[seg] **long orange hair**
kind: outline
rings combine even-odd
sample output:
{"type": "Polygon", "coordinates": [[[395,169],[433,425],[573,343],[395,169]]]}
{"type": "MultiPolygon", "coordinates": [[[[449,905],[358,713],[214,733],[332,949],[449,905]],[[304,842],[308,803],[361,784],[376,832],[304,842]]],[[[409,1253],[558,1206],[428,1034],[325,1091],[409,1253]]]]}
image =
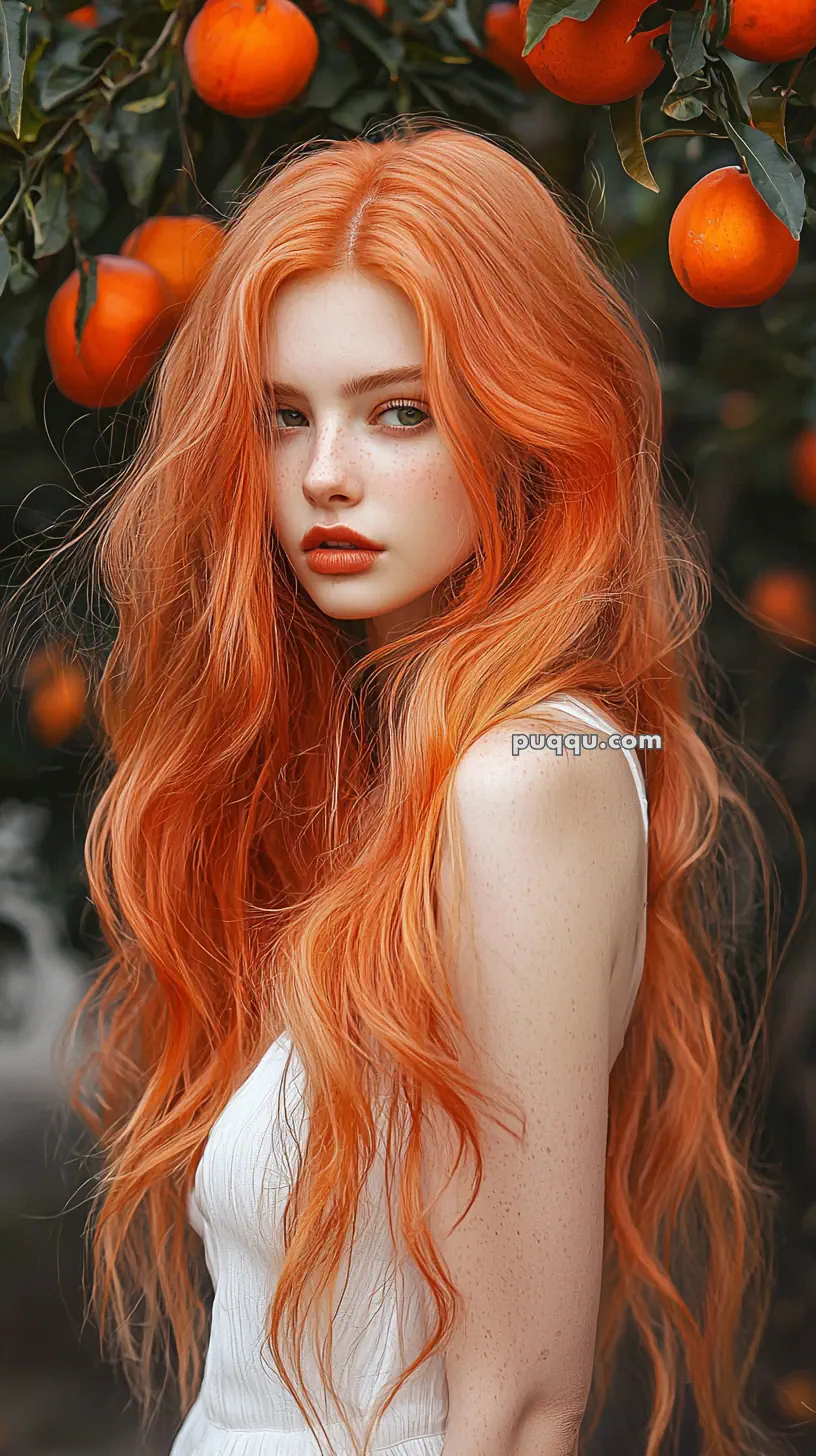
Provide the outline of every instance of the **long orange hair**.
{"type": "Polygon", "coordinates": [[[735,777],[740,769],[760,779],[790,819],[782,795],[751,755],[718,723],[699,640],[710,588],[702,552],[681,509],[661,490],[661,394],[656,366],[638,322],[567,206],[514,149],[454,124],[406,122],[379,136],[299,146],[274,165],[230,221],[224,246],[154,376],[148,421],[135,453],[84,536],[118,622],[94,686],[103,762],[86,843],[88,883],[109,953],[65,1035],[73,1104],[92,1127],[104,1163],[90,1220],[94,1306],[147,1410],[155,1397],[156,1356],[188,1409],[200,1380],[207,1319],[200,1281],[201,1250],[185,1214],[196,1166],[215,1117],[282,1027],[305,1068],[310,1129],[285,1216],[285,1256],[268,1313],[268,1350],[312,1431],[315,1412],[300,1379],[307,1290],[330,1297],[375,1147],[374,1104],[385,1088],[390,1169],[402,1238],[428,1284],[439,1321],[417,1362],[443,1347],[459,1304],[425,1220],[420,1188],[422,1130],[429,1107],[440,1111],[474,1161],[473,1198],[483,1170],[475,1103],[499,1103],[465,1073],[457,1049],[463,1030],[440,957],[435,912],[439,837],[451,820],[451,778],[464,751],[485,731],[558,691],[586,694],[628,730],[661,734],[663,751],[645,756],[650,812],[647,950],[642,985],[610,1086],[604,1277],[590,1415],[595,1429],[627,1317],[638,1331],[653,1378],[647,1456],[656,1456],[683,1384],[691,1385],[707,1450],[725,1456],[777,1449],[748,1408],[747,1384],[768,1306],[774,1190],[753,1149],[764,1082],[766,1005],[777,953],[772,868],[762,829],[735,777]],[[306,598],[275,539],[268,506],[274,418],[262,383],[276,290],[292,276],[355,266],[402,289],[423,327],[430,407],[472,500],[479,526],[477,550],[446,584],[441,609],[400,641],[353,657],[347,632],[306,598]],[[763,979],[752,968],[752,915],[764,907],[763,979]]]}

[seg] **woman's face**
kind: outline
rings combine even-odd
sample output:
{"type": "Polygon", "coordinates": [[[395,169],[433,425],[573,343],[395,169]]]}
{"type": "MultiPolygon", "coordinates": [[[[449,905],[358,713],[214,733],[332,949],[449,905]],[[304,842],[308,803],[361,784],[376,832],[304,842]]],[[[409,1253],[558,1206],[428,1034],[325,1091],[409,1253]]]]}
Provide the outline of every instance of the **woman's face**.
{"type": "Polygon", "coordinates": [[[274,311],[269,377],[275,386],[277,432],[273,442],[270,493],[274,529],[297,577],[317,606],[334,619],[365,621],[370,644],[376,645],[429,618],[435,589],[470,554],[475,543],[475,522],[470,503],[445,443],[429,413],[422,376],[423,352],[420,324],[407,298],[396,287],[354,270],[290,280],[279,290],[274,311]],[[323,528],[349,527],[381,548],[370,553],[312,549],[323,528]],[[377,381],[368,377],[387,373],[393,377],[377,381]],[[313,542],[303,539],[313,527],[313,542]]]}

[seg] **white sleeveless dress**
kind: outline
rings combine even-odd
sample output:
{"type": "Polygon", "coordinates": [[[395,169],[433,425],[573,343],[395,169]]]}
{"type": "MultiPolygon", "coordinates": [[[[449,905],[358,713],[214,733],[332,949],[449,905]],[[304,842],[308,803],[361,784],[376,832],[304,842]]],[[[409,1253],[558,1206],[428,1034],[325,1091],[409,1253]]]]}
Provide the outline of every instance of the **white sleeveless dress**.
{"type": "MultiPolygon", "coordinates": [[[[201,1389],[173,1444],[170,1456],[322,1456],[327,1456],[325,1436],[318,1445],[263,1349],[266,1312],[283,1256],[281,1221],[305,1126],[300,1063],[285,1032],[269,1048],[214,1123],[198,1167],[188,1209],[190,1222],[202,1238],[214,1295],[209,1343],[201,1389]]],[[[395,1253],[389,1232],[383,1180],[384,1152],[373,1164],[347,1261],[338,1280],[332,1368],[334,1383],[359,1434],[381,1395],[420,1352],[434,1323],[430,1298],[407,1250],[395,1253]]],[[[391,1456],[442,1456],[449,1397],[442,1355],[436,1355],[413,1373],[375,1428],[370,1449],[391,1456]]],[[[307,1338],[302,1356],[308,1391],[330,1436],[330,1456],[352,1456],[353,1448],[325,1390],[307,1338]]],[[[579,699],[560,694],[547,701],[599,731],[616,733],[620,729],[579,699]]],[[[634,960],[625,1026],[629,1019],[642,974],[646,913],[644,885],[644,906],[634,960]]],[[[632,768],[648,834],[648,809],[642,769],[633,750],[622,748],[632,768]]],[[[621,1048],[612,1048],[610,1066],[621,1048]]]]}

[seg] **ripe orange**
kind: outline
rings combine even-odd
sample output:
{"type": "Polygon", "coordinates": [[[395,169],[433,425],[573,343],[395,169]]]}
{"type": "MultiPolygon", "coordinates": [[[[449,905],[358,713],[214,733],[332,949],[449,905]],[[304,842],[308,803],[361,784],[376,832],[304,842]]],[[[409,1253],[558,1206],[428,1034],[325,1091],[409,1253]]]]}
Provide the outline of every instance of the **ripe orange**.
{"type": "Polygon", "coordinates": [[[122,256],[137,259],[152,266],[162,277],[176,298],[176,316],[180,315],[199,281],[208,271],[224,239],[223,229],[216,223],[200,215],[184,216],[158,216],[149,218],[128,235],[119,251],[122,256]]]}
{"type": "Polygon", "coordinates": [[[318,55],[318,37],[312,22],[292,0],[209,0],[190,23],[183,50],[194,90],[213,109],[238,117],[255,117],[272,113],[286,106],[304,89],[314,71],[318,55]]]}
{"type": "MultiPolygon", "coordinates": [[[[635,95],[646,88],[658,75],[665,60],[651,45],[652,38],[669,30],[669,22],[628,39],[646,6],[645,0],[600,0],[594,14],[583,22],[568,17],[556,23],[527,55],[525,61],[542,85],[562,99],[588,105],[611,104],[635,95]]],[[[520,0],[520,10],[525,34],[531,0],[520,0]]]]}
{"type": "Polygon", "coordinates": [[[668,243],[671,266],[680,284],[693,299],[712,307],[739,307],[759,304],[776,292],[791,274],[797,262],[799,245],[785,225],[774,214],[755,189],[747,173],[737,166],[728,166],[708,173],[682,196],[670,223],[668,243]]]}
{"type": "Polygon", "coordinates": [[[80,6],[65,15],[65,20],[78,27],[91,29],[97,27],[100,22],[96,5],[91,3],[80,6]]]}
{"type": "Polygon", "coordinates": [[[138,260],[103,254],[98,257],[97,294],[88,316],[82,338],[81,351],[77,351],[74,328],[79,295],[79,273],[76,268],[56,292],[48,308],[45,327],[46,348],[54,379],[61,392],[79,404],[95,407],[120,405],[137,389],[152,368],[174,326],[173,296],[162,278],[152,267],[138,260]]]}
{"type": "Polygon", "coordinates": [[[49,746],[56,746],[64,741],[81,723],[85,714],[87,691],[85,674],[79,663],[66,661],[60,644],[51,642],[32,656],[26,670],[24,681],[31,694],[29,705],[29,724],[36,735],[49,746]]]}
{"type": "Polygon", "coordinates": [[[816,506],[816,426],[809,426],[802,429],[794,440],[791,452],[791,477],[794,493],[807,504],[816,506]]]}
{"type": "Polygon", "coordinates": [[[484,30],[487,41],[486,47],[476,53],[484,56],[509,74],[523,91],[537,90],[538,82],[521,54],[525,41],[525,27],[517,0],[493,0],[486,10],[484,21],[484,30]]]}
{"type": "Polygon", "coordinates": [[[754,614],[786,640],[801,647],[802,642],[816,646],[816,587],[812,578],[804,570],[783,566],[769,568],[752,582],[746,597],[747,605],[754,614]]]}
{"type": "Polygon", "coordinates": [[[778,63],[803,56],[816,45],[816,5],[813,0],[732,0],[731,22],[723,43],[726,48],[742,58],[762,62],[778,63]]]}
{"type": "Polygon", "coordinates": [[[361,6],[366,9],[377,18],[381,18],[387,13],[388,7],[387,0],[352,0],[352,2],[361,6]]]}

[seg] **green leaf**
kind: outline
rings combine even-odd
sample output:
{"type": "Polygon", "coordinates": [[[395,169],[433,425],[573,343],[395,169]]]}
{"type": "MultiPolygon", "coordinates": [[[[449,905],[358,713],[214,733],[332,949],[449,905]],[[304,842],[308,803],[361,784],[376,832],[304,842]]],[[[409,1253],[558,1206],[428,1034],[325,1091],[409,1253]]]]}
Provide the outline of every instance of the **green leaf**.
{"type": "Polygon", "coordinates": [[[776,141],[780,147],[787,151],[787,141],[785,127],[785,114],[786,104],[784,96],[780,94],[769,96],[757,94],[750,97],[749,104],[754,127],[764,131],[776,141]]]}
{"type": "Polygon", "coordinates": [[[83,116],[82,125],[96,159],[101,162],[109,160],[116,154],[119,144],[115,126],[107,103],[99,106],[90,116],[83,116]]]}
{"type": "Polygon", "coordinates": [[[4,211],[18,192],[23,173],[15,166],[10,158],[0,168],[0,210],[4,211]]]}
{"type": "Polygon", "coordinates": [[[455,0],[454,4],[449,6],[446,11],[446,18],[457,39],[467,44],[480,48],[484,46],[485,40],[483,25],[487,6],[481,0],[455,0]]]}
{"type": "Polygon", "coordinates": [[[703,110],[702,96],[708,92],[709,84],[705,74],[678,78],[665,97],[661,105],[661,110],[673,120],[686,121],[699,117],[703,110]]]}
{"type": "Polygon", "coordinates": [[[774,68],[772,64],[747,60],[723,49],[719,53],[720,61],[725,64],[735,80],[740,97],[747,111],[751,94],[756,91],[774,68]]]}
{"type": "Polygon", "coordinates": [[[79,260],[79,269],[80,283],[75,325],[75,337],[78,349],[80,347],[82,335],[90,311],[96,299],[97,291],[98,268],[96,256],[91,255],[82,255],[79,260]]]}
{"type": "Polygon", "coordinates": [[[458,108],[475,108],[498,123],[506,125],[508,112],[525,105],[525,98],[510,77],[496,72],[488,78],[477,73],[475,64],[470,67],[449,68],[449,77],[441,88],[458,108]]]}
{"type": "Polygon", "coordinates": [[[7,240],[4,234],[0,233],[0,295],[5,288],[9,275],[11,264],[11,251],[7,240]]]}
{"type": "Polygon", "coordinates": [[[448,114],[449,109],[440,93],[422,76],[418,74],[413,77],[413,83],[415,87],[430,105],[436,110],[444,114],[448,114]]]}
{"type": "Polygon", "coordinates": [[[707,0],[704,9],[707,14],[714,13],[714,24],[711,34],[712,43],[717,47],[721,46],[731,24],[732,0],[717,0],[716,7],[712,4],[711,0],[707,0]]]}
{"type": "Polygon", "coordinates": [[[627,174],[640,184],[652,191],[658,192],[659,188],[651,172],[646,155],[642,137],[641,124],[642,92],[634,97],[610,105],[609,110],[613,135],[622,164],[627,174]]]}
{"type": "MultiPolygon", "coordinates": [[[[29,214],[34,234],[34,259],[49,256],[60,251],[69,238],[69,221],[67,187],[64,172],[60,169],[47,172],[37,187],[40,199],[30,207],[29,214]]],[[[30,196],[25,202],[30,202],[30,196]]]]}
{"type": "Polygon", "coordinates": [[[455,31],[457,21],[461,21],[460,29],[456,32],[461,38],[465,38],[463,33],[466,23],[477,37],[476,44],[481,47],[484,43],[484,23],[490,0],[463,0],[456,0],[455,4],[446,9],[446,18],[451,22],[455,31]],[[457,17],[452,16],[455,10],[457,17]]]}
{"type": "Polygon", "coordinates": [[[389,109],[390,92],[384,88],[368,88],[363,90],[354,92],[329,113],[331,120],[350,131],[356,133],[360,131],[365,123],[372,115],[380,113],[389,109]]]}
{"type": "Polygon", "coordinates": [[[706,54],[703,39],[702,24],[703,12],[697,15],[685,12],[676,12],[672,19],[669,35],[669,49],[675,72],[678,78],[687,78],[700,72],[705,64],[706,54]]]}
{"type": "Polygon", "coordinates": [[[26,64],[28,21],[31,7],[16,0],[4,0],[0,7],[0,99],[3,111],[15,136],[19,138],[23,95],[23,84],[26,64]]]}
{"type": "Polygon", "coordinates": [[[134,207],[138,208],[148,201],[163,162],[174,121],[166,108],[143,117],[119,108],[115,117],[115,127],[119,139],[118,164],[128,199],[134,207]]]}
{"type": "Polygon", "coordinates": [[[93,72],[85,67],[57,65],[47,69],[41,69],[38,81],[38,88],[40,104],[43,111],[48,112],[72,95],[90,83],[93,72]]]}
{"type": "Polygon", "coordinates": [[[736,76],[722,54],[707,59],[706,71],[711,83],[710,102],[712,113],[724,122],[729,120],[735,123],[750,124],[750,115],[746,101],[743,97],[736,76]]]}
{"type": "Polygon", "coordinates": [[[767,133],[743,123],[736,123],[724,117],[724,124],[742,158],[752,182],[763,199],[775,214],[788,228],[794,238],[799,238],[805,214],[805,188],[803,174],[794,159],[767,133]]]}
{"type": "Polygon", "coordinates": [[[339,104],[342,98],[361,78],[360,68],[351,50],[342,50],[336,43],[336,26],[332,20],[330,35],[326,26],[322,27],[320,33],[321,43],[316,67],[302,99],[305,107],[315,107],[321,109],[329,109],[339,104]]]}
{"type": "Polygon", "coordinates": [[[570,18],[580,21],[588,20],[594,13],[601,0],[532,0],[527,16],[525,44],[521,56],[526,56],[529,52],[546,34],[550,28],[564,18],[570,18]]]}
{"type": "Polygon", "coordinates": [[[343,27],[359,41],[385,65],[392,80],[397,80],[404,55],[404,45],[402,40],[397,36],[388,32],[383,25],[367,12],[343,0],[330,0],[332,13],[343,27]]]}
{"type": "Polygon", "coordinates": [[[11,294],[16,295],[21,295],[31,290],[39,280],[39,276],[31,261],[24,255],[22,242],[18,242],[11,250],[11,263],[8,282],[8,287],[11,294]]]}
{"type": "Polygon", "coordinates": [[[164,91],[158,94],[149,95],[130,102],[124,103],[122,110],[141,115],[164,108],[170,94],[174,90],[175,82],[171,81],[164,91]]]}
{"type": "Polygon", "coordinates": [[[109,206],[108,190],[102,185],[95,167],[92,149],[88,140],[84,138],[76,153],[75,166],[68,185],[69,197],[77,236],[83,241],[94,233],[106,218],[109,206]]]}
{"type": "Polygon", "coordinates": [[[645,32],[652,30],[669,22],[675,13],[673,9],[669,9],[661,0],[655,0],[655,2],[647,6],[630,33],[630,37],[645,32]]]}

